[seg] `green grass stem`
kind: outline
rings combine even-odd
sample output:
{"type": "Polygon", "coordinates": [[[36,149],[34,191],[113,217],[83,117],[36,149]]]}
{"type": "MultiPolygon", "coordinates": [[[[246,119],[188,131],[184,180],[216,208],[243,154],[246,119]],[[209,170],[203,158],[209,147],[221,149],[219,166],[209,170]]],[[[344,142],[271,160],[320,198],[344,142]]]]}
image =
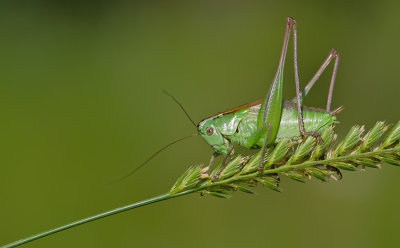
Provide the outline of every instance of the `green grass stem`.
{"type": "Polygon", "coordinates": [[[231,159],[221,174],[221,178],[215,181],[210,180],[220,166],[216,166],[211,172],[209,167],[199,166],[192,166],[178,179],[169,192],[162,195],[111,210],[33,235],[2,246],[0,248],[10,248],[19,246],[42,238],[63,231],[97,220],[150,204],[197,192],[223,198],[230,198],[229,191],[239,190],[246,193],[253,193],[246,187],[251,187],[260,183],[276,191],[281,191],[279,187],[279,176],[286,176],[297,181],[304,182],[304,179],[314,177],[323,181],[342,176],[339,169],[350,170],[367,167],[380,168],[380,164],[390,164],[400,166],[400,121],[386,134],[390,126],[385,126],[383,122],[379,122],[363,137],[364,128],[359,126],[353,127],[344,139],[335,146],[331,145],[337,136],[333,133],[332,127],[328,128],[321,133],[323,144],[317,143],[309,137],[301,143],[291,142],[287,139],[283,139],[274,147],[268,150],[264,158],[265,167],[261,176],[258,170],[261,155],[260,151],[251,157],[243,157],[239,155],[231,159]]]}

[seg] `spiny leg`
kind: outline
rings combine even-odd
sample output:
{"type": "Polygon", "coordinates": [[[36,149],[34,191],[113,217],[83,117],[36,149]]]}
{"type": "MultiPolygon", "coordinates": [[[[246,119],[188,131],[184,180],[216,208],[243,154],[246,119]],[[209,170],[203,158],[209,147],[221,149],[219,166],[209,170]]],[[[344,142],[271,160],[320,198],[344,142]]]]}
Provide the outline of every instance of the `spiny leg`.
{"type": "Polygon", "coordinates": [[[271,125],[268,121],[266,124],[266,127],[268,127],[268,129],[264,143],[261,151],[260,162],[259,169],[258,169],[260,177],[261,175],[262,177],[264,170],[264,159],[266,151],[268,141],[270,134],[271,129],[271,125]]]}
{"type": "Polygon", "coordinates": [[[216,157],[220,155],[216,152],[214,152],[211,157],[210,161],[208,165],[209,168],[211,168],[213,164],[216,157]]]}
{"type": "MultiPolygon", "coordinates": [[[[297,52],[297,32],[296,23],[293,19],[292,21],[293,37],[293,45],[294,55],[293,53],[294,65],[295,84],[296,92],[296,99],[298,114],[298,118],[299,130],[302,137],[305,138],[307,134],[304,127],[304,122],[302,112],[301,102],[300,95],[300,87],[298,71],[297,52]]],[[[312,135],[314,134],[309,133],[312,135]]]]}
{"type": "Polygon", "coordinates": [[[332,52],[335,59],[335,61],[332,75],[330,85],[327,102],[326,109],[327,112],[330,112],[332,98],[334,85],[335,83],[337,72],[338,67],[339,59],[340,58],[338,53],[334,50],[332,50],[331,53],[332,55],[332,52]]]}
{"type": "MultiPolygon", "coordinates": [[[[300,101],[302,102],[309,92],[315,83],[328,66],[333,59],[335,60],[334,66],[331,78],[328,96],[327,100],[326,111],[330,112],[331,103],[333,92],[333,88],[334,88],[338,65],[339,61],[339,57],[340,57],[336,50],[332,49],[329,54],[327,58],[324,61],[321,66],[312,78],[304,88],[300,96],[300,101]]],[[[295,98],[292,100],[294,101],[297,99],[295,98]]]]}
{"type": "Polygon", "coordinates": [[[214,181],[218,179],[221,173],[225,168],[228,160],[228,158],[232,152],[234,147],[233,144],[231,144],[227,153],[223,160],[222,164],[217,173],[213,176],[212,181],[214,181]]]}
{"type": "Polygon", "coordinates": [[[292,23],[293,35],[293,48],[294,52],[293,56],[294,64],[295,86],[296,90],[296,101],[298,113],[298,119],[299,129],[300,133],[304,140],[307,136],[313,136],[317,141],[318,142],[322,143],[322,140],[320,136],[321,135],[316,132],[307,132],[304,127],[304,122],[302,112],[302,110],[300,92],[300,85],[298,73],[297,51],[297,33],[296,22],[292,19],[291,18],[292,23]]]}
{"type": "MultiPolygon", "coordinates": [[[[207,166],[209,169],[212,168],[215,158],[220,155],[219,153],[215,152],[214,151],[210,159],[208,166],[207,166]]],[[[201,194],[202,196],[202,193],[201,194]]]]}

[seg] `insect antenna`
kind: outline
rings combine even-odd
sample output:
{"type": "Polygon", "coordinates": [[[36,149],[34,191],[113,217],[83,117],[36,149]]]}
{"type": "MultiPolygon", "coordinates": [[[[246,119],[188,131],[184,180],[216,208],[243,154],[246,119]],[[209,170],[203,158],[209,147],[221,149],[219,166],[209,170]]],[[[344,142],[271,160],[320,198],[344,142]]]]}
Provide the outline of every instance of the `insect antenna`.
{"type": "Polygon", "coordinates": [[[146,160],[139,165],[134,169],[126,175],[114,181],[114,183],[119,182],[127,178],[135,173],[140,169],[144,167],[144,166],[161,152],[174,144],[175,144],[181,141],[195,136],[199,134],[196,133],[179,139],[172,142],[163,147],[157,151],[146,160]]]}
{"type": "Polygon", "coordinates": [[[164,89],[163,88],[163,92],[168,96],[174,100],[180,107],[191,122],[197,129],[197,126],[195,122],[193,120],[189,115],[183,106],[174,96],[164,89]]]}

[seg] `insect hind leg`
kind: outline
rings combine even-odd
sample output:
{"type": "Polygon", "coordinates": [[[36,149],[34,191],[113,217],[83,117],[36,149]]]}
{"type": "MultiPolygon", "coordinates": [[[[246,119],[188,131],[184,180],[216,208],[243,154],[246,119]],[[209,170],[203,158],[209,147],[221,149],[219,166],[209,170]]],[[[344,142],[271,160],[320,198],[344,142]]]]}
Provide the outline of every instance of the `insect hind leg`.
{"type": "MultiPolygon", "coordinates": [[[[337,72],[340,55],[339,54],[335,49],[332,49],[327,57],[322,64],[318,70],[302,91],[300,95],[300,101],[302,102],[321,75],[326,69],[332,61],[333,60],[335,60],[334,65],[333,71],[332,72],[329,90],[327,101],[326,110],[328,112],[330,112],[333,90],[335,83],[337,72]]],[[[296,102],[296,97],[292,100],[296,102]]]]}
{"type": "MultiPolygon", "coordinates": [[[[333,59],[334,61],[334,67],[332,73],[331,78],[328,95],[327,99],[326,110],[329,113],[331,113],[331,106],[333,91],[335,83],[337,72],[339,60],[340,56],[339,55],[335,49],[332,49],[329,54],[311,80],[310,80],[301,93],[300,98],[300,103],[302,102],[304,98],[308,93],[318,79],[328,66],[333,59]]],[[[321,143],[322,145],[323,141],[320,135],[316,132],[306,132],[304,129],[304,124],[303,125],[303,129],[305,132],[300,134],[304,137],[304,138],[308,136],[312,136],[316,138],[317,142],[321,143]]],[[[299,97],[296,97],[297,102],[299,102],[299,97]]],[[[302,114],[301,116],[298,117],[302,119],[302,114]]],[[[300,123],[300,119],[299,119],[299,123],[300,123]]]]}
{"type": "MultiPolygon", "coordinates": [[[[292,19],[293,41],[293,46],[294,54],[293,52],[294,72],[295,79],[296,97],[296,101],[298,113],[298,119],[299,129],[301,136],[305,139],[306,137],[311,135],[317,139],[317,141],[322,141],[322,140],[319,134],[315,132],[306,132],[304,127],[304,123],[301,102],[302,104],[302,99],[300,91],[300,86],[298,73],[297,52],[297,31],[296,22],[292,19]]],[[[336,77],[338,62],[338,55],[336,51],[332,50],[328,57],[312,79],[306,86],[304,92],[306,95],[315,82],[326,68],[331,60],[335,57],[335,64],[331,80],[331,83],[328,95],[326,110],[329,112],[330,110],[333,88],[336,77]]]]}
{"type": "Polygon", "coordinates": [[[317,138],[317,142],[320,138],[321,140],[320,135],[314,132],[306,132],[304,125],[301,102],[300,85],[298,72],[297,51],[297,28],[295,20],[291,19],[292,24],[293,36],[293,52],[294,74],[295,78],[296,98],[296,102],[298,114],[298,120],[299,130],[301,135],[304,139],[308,136],[311,135],[317,138]]]}
{"type": "Polygon", "coordinates": [[[314,131],[308,131],[310,132],[305,132],[304,135],[304,137],[312,136],[313,137],[317,140],[318,143],[323,144],[323,141],[320,134],[314,131]]]}

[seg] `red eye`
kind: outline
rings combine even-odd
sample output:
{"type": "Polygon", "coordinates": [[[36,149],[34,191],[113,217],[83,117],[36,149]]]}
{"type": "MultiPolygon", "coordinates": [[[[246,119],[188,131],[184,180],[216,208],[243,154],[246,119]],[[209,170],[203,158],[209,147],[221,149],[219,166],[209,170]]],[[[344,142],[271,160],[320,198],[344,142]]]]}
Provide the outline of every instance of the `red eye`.
{"type": "Polygon", "coordinates": [[[211,136],[212,135],[214,131],[213,128],[209,127],[211,128],[207,128],[206,131],[207,135],[211,136]]]}

